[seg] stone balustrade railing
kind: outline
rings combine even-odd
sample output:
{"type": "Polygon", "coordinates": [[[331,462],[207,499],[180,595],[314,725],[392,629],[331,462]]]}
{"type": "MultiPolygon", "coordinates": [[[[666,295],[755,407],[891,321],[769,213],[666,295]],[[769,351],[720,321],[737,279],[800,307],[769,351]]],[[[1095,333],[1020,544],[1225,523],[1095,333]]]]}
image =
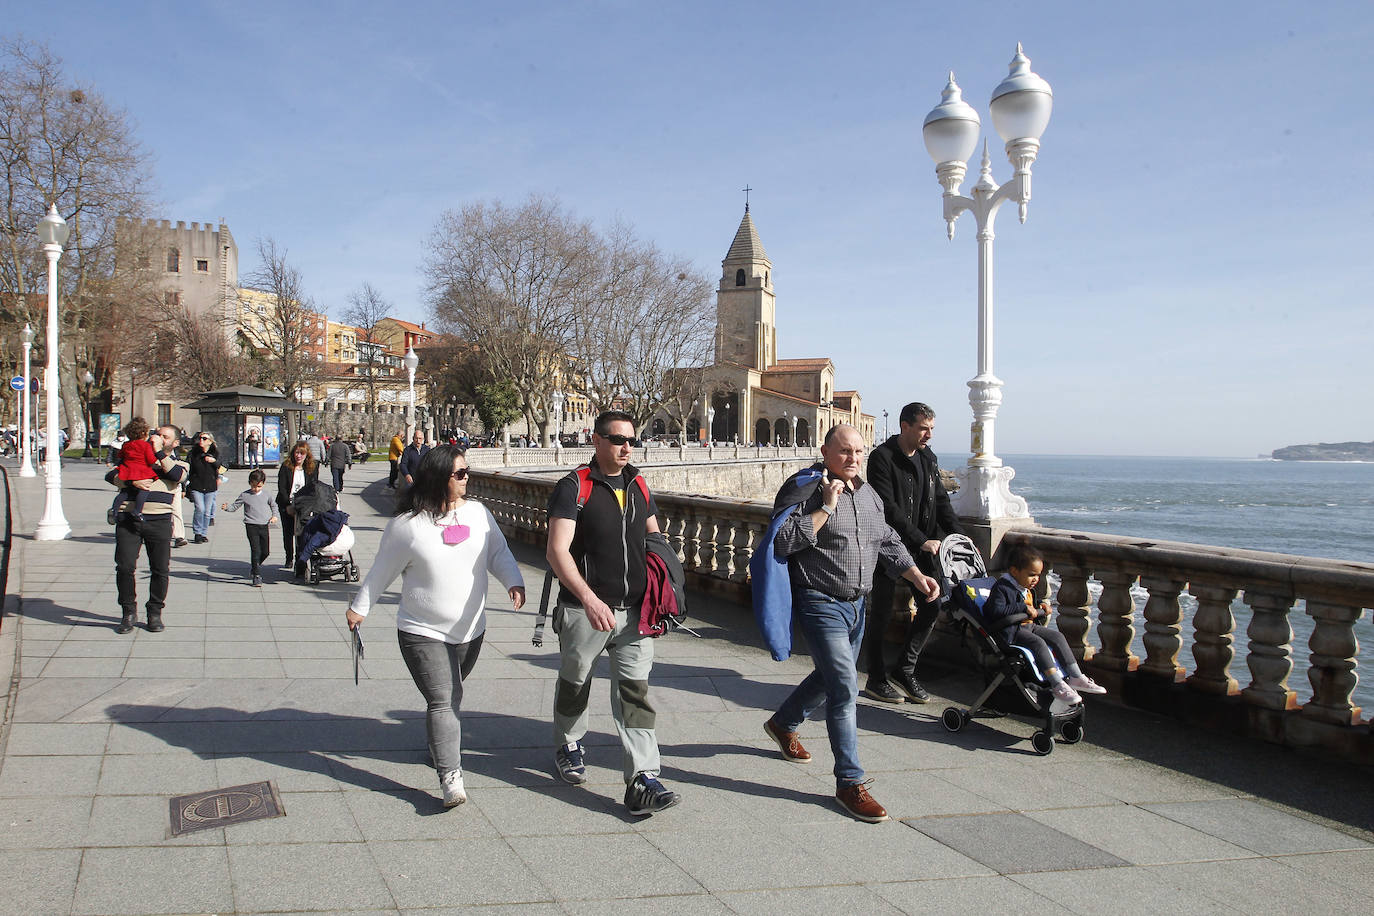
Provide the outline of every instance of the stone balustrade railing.
{"type": "MultiPolygon", "coordinates": [[[[663,464],[694,463],[745,459],[810,457],[818,453],[814,446],[792,446],[770,447],[718,444],[713,446],[645,445],[634,449],[630,462],[641,467],[663,464]]],[[[594,452],[591,447],[577,448],[473,448],[466,453],[469,466],[475,469],[510,467],[573,467],[587,462],[594,452]]]]}
{"type": "Polygon", "coordinates": [[[1160,542],[1045,528],[1016,529],[1003,537],[1003,550],[1021,540],[1044,553],[1047,568],[1060,580],[1055,598],[1057,625],[1082,663],[1115,686],[1128,702],[1244,730],[1287,745],[1315,745],[1370,756],[1374,749],[1352,697],[1358,682],[1358,642],[1354,626],[1374,603],[1374,565],[1174,542],[1160,542]],[[1297,693],[1288,683],[1294,667],[1292,613],[1311,617],[1306,673],[1312,697],[1299,706],[1297,693]],[[1236,659],[1235,633],[1238,616],[1249,617],[1241,669],[1236,659]],[[1091,581],[1102,587],[1096,601],[1096,647],[1088,639],[1094,627],[1091,581]],[[1143,627],[1143,659],[1134,652],[1138,621],[1143,627]],[[1187,595],[1197,605],[1186,621],[1182,598],[1187,595]],[[1191,665],[1184,653],[1185,643],[1191,648],[1191,665]]]}
{"type": "MultiPolygon", "coordinates": [[[[1158,542],[1037,527],[1013,530],[1003,537],[1003,548],[1020,540],[1039,548],[1059,582],[1054,620],[1081,661],[1122,702],[1295,746],[1319,746],[1352,759],[1374,760],[1374,736],[1351,698],[1358,681],[1356,623],[1374,603],[1374,565],[1180,543],[1158,542]],[[1289,616],[1297,606],[1313,620],[1307,672],[1312,698],[1301,706],[1288,683],[1294,664],[1289,616]],[[1248,676],[1238,674],[1234,641],[1238,606],[1250,616],[1243,660],[1248,676]],[[1137,621],[1143,622],[1143,660],[1134,651],[1137,621]],[[1196,611],[1185,621],[1182,597],[1196,600],[1196,611]],[[1149,594],[1138,613],[1136,599],[1142,589],[1149,594]],[[1186,642],[1191,647],[1192,665],[1182,657],[1186,642]]],[[[662,527],[698,587],[730,590],[747,602],[748,562],[768,523],[772,503],[655,492],[662,527]]],[[[546,504],[558,477],[506,471],[474,472],[472,494],[483,501],[510,535],[542,546],[547,534],[546,504]]]]}

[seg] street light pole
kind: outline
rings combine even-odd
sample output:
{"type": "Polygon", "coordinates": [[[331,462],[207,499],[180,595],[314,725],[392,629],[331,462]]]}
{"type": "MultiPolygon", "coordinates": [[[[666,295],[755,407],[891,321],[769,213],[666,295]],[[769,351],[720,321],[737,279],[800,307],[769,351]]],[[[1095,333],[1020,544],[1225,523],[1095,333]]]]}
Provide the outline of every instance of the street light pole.
{"type": "Polygon", "coordinates": [[[406,432],[406,440],[408,445],[413,437],[415,426],[415,390],[414,385],[415,373],[419,363],[418,355],[414,352],[413,347],[408,345],[402,362],[407,372],[408,380],[408,398],[406,432]]]}
{"type": "Polygon", "coordinates": [[[889,428],[889,410],[883,410],[884,426],[884,442],[890,437],[889,428]]]}
{"type": "Polygon", "coordinates": [[[35,540],[61,540],[69,536],[72,531],[64,516],[61,501],[61,468],[62,446],[59,433],[58,406],[59,383],[58,372],[57,263],[69,234],[67,224],[58,213],[54,203],[36,228],[48,263],[46,358],[45,372],[47,423],[46,437],[47,455],[44,511],[35,532],[35,540]]]}
{"type": "Polygon", "coordinates": [[[36,473],[33,466],[31,429],[33,425],[31,396],[33,385],[30,366],[31,350],[34,332],[28,323],[20,334],[24,356],[24,367],[23,371],[25,387],[21,394],[20,428],[21,462],[19,473],[21,477],[35,477],[36,473]]]}
{"type": "Polygon", "coordinates": [[[86,424],[85,443],[82,455],[83,459],[92,457],[91,447],[92,421],[93,415],[90,398],[91,386],[95,380],[93,375],[88,368],[81,377],[85,387],[84,405],[85,409],[85,420],[86,424]]]}
{"type": "Polygon", "coordinates": [[[554,434],[555,464],[559,463],[561,452],[561,432],[562,412],[565,399],[565,393],[559,389],[554,391],[552,396],[554,416],[554,434]]]}
{"type": "Polygon", "coordinates": [[[993,372],[993,244],[995,215],[1003,202],[1016,201],[1020,220],[1024,224],[1031,195],[1031,170],[1053,107],[1050,85],[1030,70],[1030,62],[1019,44],[1007,77],[994,91],[989,104],[995,128],[1004,141],[1008,158],[1015,170],[1013,179],[1000,187],[992,178],[988,147],[984,142],[979,178],[969,198],[958,193],[966,173],[966,162],[976,148],[982,127],[976,111],[963,101],[952,71],[940,104],[927,115],[922,129],[925,145],[936,165],[937,180],[943,188],[943,213],[949,239],[953,238],[955,221],[966,210],[976,219],[978,247],[978,304],[977,375],[968,383],[974,420],[971,429],[971,454],[966,468],[955,472],[961,484],[953,503],[960,516],[986,521],[1001,518],[1029,518],[1026,501],[1009,490],[1014,471],[995,455],[994,422],[1002,400],[1003,383],[993,372]]]}

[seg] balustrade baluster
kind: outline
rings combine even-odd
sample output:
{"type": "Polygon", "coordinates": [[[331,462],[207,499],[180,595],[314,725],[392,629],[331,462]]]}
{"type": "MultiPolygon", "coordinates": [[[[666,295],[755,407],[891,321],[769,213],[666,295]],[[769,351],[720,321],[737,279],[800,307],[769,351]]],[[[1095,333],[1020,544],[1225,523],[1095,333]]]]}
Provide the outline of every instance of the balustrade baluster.
{"type": "Polygon", "coordinates": [[[1098,601],[1098,627],[1102,648],[1094,658],[1094,664],[1113,671],[1135,671],[1139,660],[1129,651],[1134,635],[1134,604],[1130,588],[1137,578],[1135,574],[1119,570],[1098,571],[1097,576],[1104,586],[1098,601]]]}
{"type": "Polygon", "coordinates": [[[1286,684],[1292,668],[1291,643],[1293,633],[1287,617],[1293,605],[1293,596],[1246,592],[1244,597],[1253,614],[1247,633],[1249,638],[1247,662],[1252,678],[1251,684],[1241,690],[1241,694],[1248,703],[1266,708],[1282,710],[1296,708],[1296,695],[1286,684]]]}
{"type": "Polygon", "coordinates": [[[699,539],[700,523],[699,518],[694,511],[688,510],[684,516],[683,559],[684,568],[690,570],[696,570],[699,563],[700,537],[699,539]]]}
{"type": "Polygon", "coordinates": [[[1057,613],[1055,619],[1057,628],[1064,634],[1070,648],[1079,661],[1091,660],[1097,651],[1086,642],[1091,625],[1091,600],[1087,584],[1092,571],[1087,569],[1065,564],[1054,564],[1053,569],[1060,579],[1060,584],[1056,594],[1057,613]]]}
{"type": "Polygon", "coordinates": [[[1358,722],[1361,709],[1352,705],[1351,697],[1358,680],[1356,659],[1359,649],[1353,625],[1362,616],[1363,608],[1308,601],[1305,612],[1314,620],[1314,629],[1309,639],[1310,657],[1309,680],[1313,688],[1313,698],[1301,708],[1303,715],[1314,720],[1348,726],[1358,722]]]}
{"type": "Polygon", "coordinates": [[[703,516],[700,520],[700,527],[698,535],[699,550],[697,567],[699,572],[710,575],[714,570],[716,522],[712,516],[703,516]]]}
{"type": "MultiPolygon", "coordinates": [[[[671,548],[676,554],[680,562],[684,559],[683,538],[684,523],[681,512],[676,512],[668,517],[665,529],[665,535],[671,548]]],[[[664,520],[660,517],[661,525],[664,520]]]]}
{"type": "Polygon", "coordinates": [[[729,579],[732,574],[732,563],[734,556],[734,543],[737,532],[737,525],[730,519],[718,517],[715,521],[715,551],[713,575],[718,578],[729,579]]]}
{"type": "Polygon", "coordinates": [[[1196,665],[1196,671],[1186,679],[1189,687],[1200,692],[1221,695],[1236,695],[1239,691],[1238,683],[1228,669],[1234,657],[1233,636],[1235,621],[1231,606],[1238,590],[1233,587],[1189,584],[1189,592],[1199,603],[1193,619],[1194,637],[1192,652],[1196,665]]]}
{"type": "Polygon", "coordinates": [[[737,522],[736,527],[735,549],[732,572],[730,578],[734,581],[743,583],[749,580],[749,565],[755,546],[763,536],[765,525],[753,522],[737,522]]]}
{"type": "Polygon", "coordinates": [[[1176,681],[1183,670],[1176,662],[1182,647],[1181,630],[1182,612],[1178,598],[1186,583],[1171,578],[1147,575],[1141,577],[1141,585],[1150,592],[1143,613],[1145,621],[1143,641],[1147,657],[1138,670],[1149,675],[1176,681]]]}

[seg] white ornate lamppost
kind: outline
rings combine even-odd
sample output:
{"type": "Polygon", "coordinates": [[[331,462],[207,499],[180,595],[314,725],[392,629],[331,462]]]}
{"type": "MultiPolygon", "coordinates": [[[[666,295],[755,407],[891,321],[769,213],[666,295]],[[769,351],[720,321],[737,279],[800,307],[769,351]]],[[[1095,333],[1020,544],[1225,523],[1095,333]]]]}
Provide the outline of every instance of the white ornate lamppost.
{"type": "Polygon", "coordinates": [[[798,414],[793,414],[791,417],[791,444],[795,451],[796,447],[798,446],[797,435],[798,422],[800,418],[798,414]]]}
{"type": "Polygon", "coordinates": [[[884,442],[890,437],[889,430],[889,410],[883,410],[884,426],[884,442]]]}
{"type": "Polygon", "coordinates": [[[47,424],[45,440],[47,445],[45,500],[44,510],[35,532],[35,540],[61,540],[69,536],[72,531],[64,516],[61,501],[61,442],[58,424],[58,384],[57,263],[69,234],[69,228],[57,211],[55,205],[51,205],[48,214],[39,222],[37,230],[48,264],[46,359],[45,375],[47,424]]]}
{"type": "Polygon", "coordinates": [[[714,417],[716,412],[713,406],[709,406],[706,411],[707,419],[707,434],[705,443],[708,447],[714,444],[714,417]]]}
{"type": "Polygon", "coordinates": [[[953,502],[960,516],[981,520],[1029,518],[1025,500],[1011,493],[1009,484],[1015,472],[995,456],[994,423],[1002,398],[1003,383],[993,372],[993,248],[995,215],[1002,204],[1012,200],[1018,204],[1020,221],[1024,224],[1031,195],[1031,169],[1052,111],[1052,94],[1049,84],[1032,71],[1019,43],[1007,77],[994,91],[989,104],[994,126],[1004,141],[1008,158],[1015,170],[1012,180],[1000,187],[992,180],[990,159],[985,141],[979,178],[969,198],[958,193],[966,173],[966,162],[975,150],[982,130],[977,112],[965,102],[951,72],[940,104],[926,116],[922,130],[926,148],[936,163],[937,180],[943,188],[943,212],[949,238],[953,239],[955,221],[966,210],[973,214],[977,224],[978,256],[978,309],[977,376],[968,382],[973,413],[969,466],[956,472],[961,484],[953,502]]]}
{"type": "Polygon", "coordinates": [[[33,438],[31,434],[32,420],[32,405],[31,396],[33,385],[30,366],[31,350],[34,332],[27,322],[20,336],[24,355],[24,367],[23,371],[25,387],[21,393],[21,409],[19,417],[21,465],[19,471],[21,477],[36,477],[32,459],[32,448],[33,438]]]}
{"type": "Polygon", "coordinates": [[[555,464],[559,463],[559,456],[561,456],[561,432],[562,412],[566,397],[562,389],[554,390],[552,397],[554,420],[554,436],[555,464]]]}
{"type": "Polygon", "coordinates": [[[408,395],[406,440],[409,445],[415,429],[415,389],[414,385],[415,373],[419,363],[419,357],[414,351],[412,346],[407,346],[406,352],[402,359],[402,363],[407,372],[408,382],[408,395]]]}

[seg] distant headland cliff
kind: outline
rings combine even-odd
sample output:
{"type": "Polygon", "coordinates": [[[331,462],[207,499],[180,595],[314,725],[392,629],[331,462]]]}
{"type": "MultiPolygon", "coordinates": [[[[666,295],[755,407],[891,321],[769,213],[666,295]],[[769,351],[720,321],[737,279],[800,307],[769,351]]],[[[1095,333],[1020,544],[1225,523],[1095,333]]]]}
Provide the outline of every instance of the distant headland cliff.
{"type": "Polygon", "coordinates": [[[1271,454],[1272,458],[1280,460],[1370,461],[1374,461],[1374,442],[1345,442],[1341,443],[1321,443],[1290,446],[1274,450],[1271,454]]]}

